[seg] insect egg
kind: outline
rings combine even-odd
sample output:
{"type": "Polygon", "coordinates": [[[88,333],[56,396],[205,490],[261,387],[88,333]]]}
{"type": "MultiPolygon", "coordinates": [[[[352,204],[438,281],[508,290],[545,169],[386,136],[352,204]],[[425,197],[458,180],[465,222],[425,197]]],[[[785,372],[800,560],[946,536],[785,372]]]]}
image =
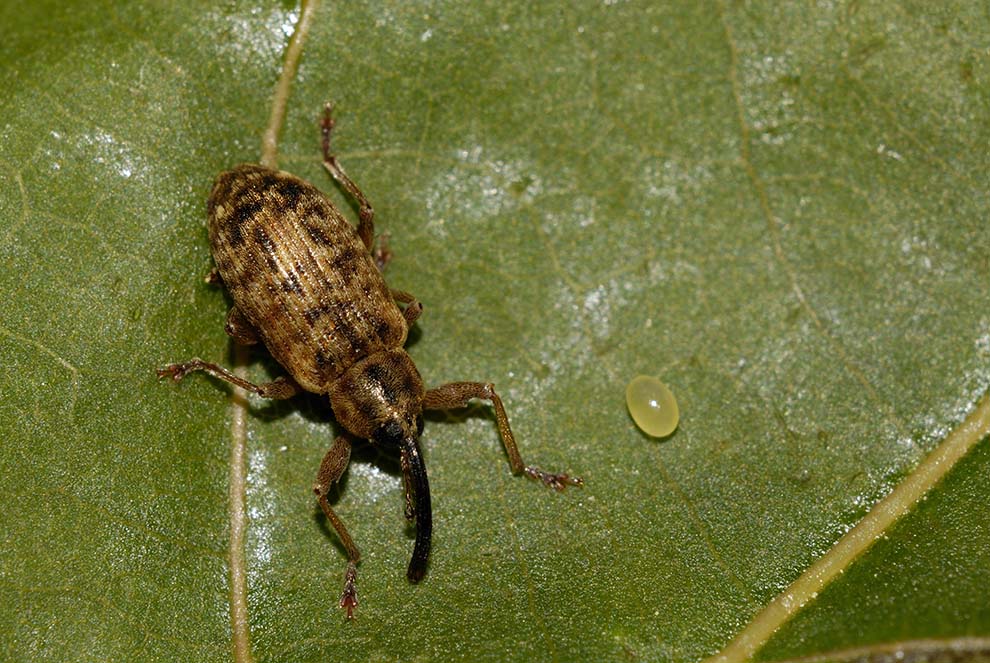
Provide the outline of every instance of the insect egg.
{"type": "Polygon", "coordinates": [[[676,400],[670,389],[655,377],[641,375],[632,379],[626,389],[626,402],[629,412],[637,426],[648,435],[655,437],[667,437],[678,427],[679,412],[676,400]]]}

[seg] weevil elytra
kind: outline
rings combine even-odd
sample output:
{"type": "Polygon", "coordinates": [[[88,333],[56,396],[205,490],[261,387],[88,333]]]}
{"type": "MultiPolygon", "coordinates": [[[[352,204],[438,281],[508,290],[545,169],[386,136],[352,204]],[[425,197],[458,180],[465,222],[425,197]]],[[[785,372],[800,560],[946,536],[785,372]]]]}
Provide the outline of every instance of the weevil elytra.
{"type": "Polygon", "coordinates": [[[197,358],[158,369],[158,375],[178,381],[191,372],[202,371],[268,399],[287,399],[303,390],[328,396],[335,418],[346,432],[336,438],[322,461],[313,489],[321,508],[343,544],[348,558],[341,604],[350,619],[357,604],[356,575],[360,554],[346,528],[327,500],[329,490],[348,466],[353,438],[360,438],[399,456],[405,486],[405,517],[416,522],[416,537],[406,577],[415,584],[425,575],[431,545],[432,509],[426,470],[418,440],[423,430],[423,411],[462,408],[475,398],[491,402],[513,474],[523,474],[557,490],[583,483],[579,478],[523,464],[502,401],[490,382],[452,382],[427,390],[414,363],[404,349],[408,331],[421,314],[423,305],[411,294],[388,288],[381,271],[388,254],[374,250],[373,208],[330,151],[330,137],[334,124],[329,103],[321,121],[323,165],[333,178],[358,203],[359,223],[356,230],[320,190],[298,177],[258,165],[242,164],[218,176],[208,201],[208,225],[211,250],[216,267],[210,279],[224,283],[234,301],[224,329],[237,342],[248,345],[262,343],[289,375],[264,384],[252,384],[218,365],[197,358]]]}

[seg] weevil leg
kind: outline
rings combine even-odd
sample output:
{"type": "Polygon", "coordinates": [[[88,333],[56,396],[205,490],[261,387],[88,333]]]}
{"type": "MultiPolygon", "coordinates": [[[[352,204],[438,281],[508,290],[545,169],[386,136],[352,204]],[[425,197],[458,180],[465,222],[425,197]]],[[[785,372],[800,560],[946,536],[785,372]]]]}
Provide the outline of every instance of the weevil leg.
{"type": "Polygon", "coordinates": [[[519,452],[502,402],[491,383],[473,382],[452,382],[427,391],[424,396],[423,405],[424,410],[445,410],[465,407],[471,399],[480,399],[487,400],[493,404],[500,435],[507,453],[513,474],[523,474],[532,479],[540,481],[545,485],[556,490],[562,490],[568,486],[580,486],[584,484],[580,478],[571,476],[565,473],[556,473],[548,472],[534,466],[525,465],[519,452]]]}
{"type": "Polygon", "coordinates": [[[254,327],[235,305],[229,310],[225,325],[225,330],[227,334],[243,345],[251,345],[256,344],[260,341],[260,337],[254,327]]]}
{"type": "Polygon", "coordinates": [[[198,358],[194,358],[186,362],[168,365],[156,371],[159,378],[170,378],[177,382],[182,380],[188,374],[197,371],[203,371],[214,377],[238,386],[248,391],[264,398],[276,400],[288,399],[300,392],[301,388],[295,381],[288,377],[280,377],[271,382],[258,385],[254,384],[235,375],[228,370],[218,365],[206,362],[198,358]]]}
{"type": "Polygon", "coordinates": [[[380,271],[384,272],[386,266],[393,259],[393,253],[389,247],[389,233],[381,233],[377,239],[377,246],[373,252],[374,259],[380,271]]]}
{"type": "Polygon", "coordinates": [[[324,108],[324,112],[321,125],[323,164],[334,179],[357,201],[359,208],[359,220],[358,233],[369,252],[374,250],[374,237],[373,208],[361,190],[348,176],[336,157],[330,150],[330,137],[336,121],[332,117],[332,103],[327,103],[324,108]]]}
{"type": "Polygon", "coordinates": [[[404,291],[392,289],[391,296],[398,302],[406,305],[403,311],[403,315],[407,324],[407,328],[411,328],[412,326],[422,313],[423,307],[421,303],[410,293],[404,291]]]}
{"type": "Polygon", "coordinates": [[[323,459],[313,489],[322,510],[336,532],[346,551],[348,560],[343,592],[339,603],[340,607],[346,610],[348,619],[353,619],[353,612],[358,604],[356,585],[357,564],[360,560],[360,554],[345,526],[329,504],[327,496],[331,486],[338,481],[349,463],[351,448],[351,441],[347,436],[343,435],[337,437],[323,459]]]}

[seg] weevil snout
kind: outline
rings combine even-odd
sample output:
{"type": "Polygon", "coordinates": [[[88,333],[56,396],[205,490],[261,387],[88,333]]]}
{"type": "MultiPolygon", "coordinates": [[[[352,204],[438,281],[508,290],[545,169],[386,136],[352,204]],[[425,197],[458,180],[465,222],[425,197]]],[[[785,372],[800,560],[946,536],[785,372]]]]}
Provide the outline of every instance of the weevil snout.
{"type": "Polygon", "coordinates": [[[369,438],[375,446],[390,452],[401,452],[408,447],[408,440],[418,438],[422,433],[424,426],[421,410],[419,413],[408,412],[404,413],[397,413],[376,429],[369,438]]]}
{"type": "Polygon", "coordinates": [[[423,420],[421,414],[412,419],[391,419],[377,429],[370,440],[376,445],[384,449],[398,451],[404,480],[406,504],[405,515],[408,520],[416,520],[416,536],[412,555],[407,572],[408,579],[415,583],[422,579],[425,573],[431,546],[432,520],[432,507],[427,473],[418,442],[419,436],[423,429],[423,420]]]}
{"type": "Polygon", "coordinates": [[[409,512],[409,504],[407,503],[407,516],[414,515],[416,523],[416,537],[413,551],[407,572],[407,578],[415,584],[422,579],[425,573],[431,546],[432,520],[432,513],[428,479],[417,437],[409,437],[402,440],[401,451],[403,469],[406,479],[406,485],[412,489],[412,496],[407,495],[407,502],[411,497],[413,512],[409,512]]]}

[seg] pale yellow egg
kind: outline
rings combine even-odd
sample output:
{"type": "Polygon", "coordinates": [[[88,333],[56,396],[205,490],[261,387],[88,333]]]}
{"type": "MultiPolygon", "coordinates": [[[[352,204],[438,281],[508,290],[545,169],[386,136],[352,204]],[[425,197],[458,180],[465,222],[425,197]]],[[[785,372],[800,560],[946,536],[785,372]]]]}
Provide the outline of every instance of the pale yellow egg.
{"type": "Polygon", "coordinates": [[[648,435],[655,437],[666,437],[676,429],[679,419],[679,410],[675,397],[669,388],[655,377],[641,375],[632,379],[626,389],[626,401],[629,412],[637,426],[648,435]]]}

